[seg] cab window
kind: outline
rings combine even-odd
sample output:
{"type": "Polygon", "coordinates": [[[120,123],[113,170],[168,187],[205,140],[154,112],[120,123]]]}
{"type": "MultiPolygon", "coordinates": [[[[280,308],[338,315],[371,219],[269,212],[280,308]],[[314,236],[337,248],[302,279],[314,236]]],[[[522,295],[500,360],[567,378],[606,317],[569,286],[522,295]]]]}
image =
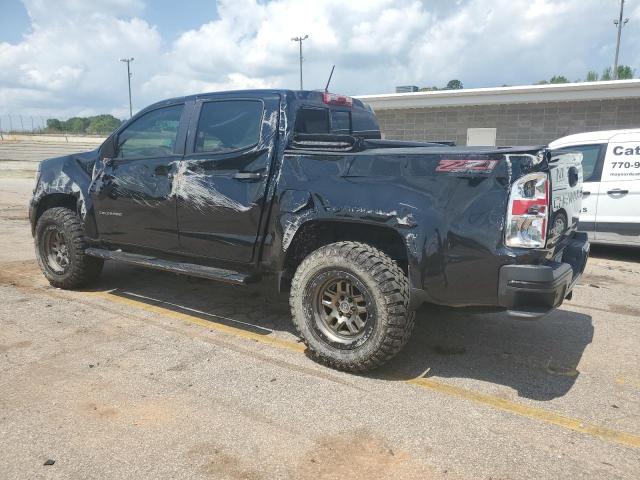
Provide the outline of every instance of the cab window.
{"type": "Polygon", "coordinates": [[[118,145],[117,154],[120,159],[143,158],[154,158],[166,156],[173,154],[181,115],[184,106],[181,104],[157,109],[149,112],[138,118],[118,134],[118,145]]]}
{"type": "Polygon", "coordinates": [[[296,121],[295,128],[295,133],[312,134],[351,134],[352,129],[351,114],[349,111],[334,110],[326,108],[315,108],[308,107],[299,109],[296,121]]]}
{"type": "Polygon", "coordinates": [[[338,134],[343,134],[347,135],[351,134],[351,115],[349,111],[345,111],[331,110],[331,133],[338,134]]]}
{"type": "Polygon", "coordinates": [[[312,134],[329,134],[329,110],[325,108],[301,108],[298,112],[295,125],[295,133],[312,134]]]}
{"type": "Polygon", "coordinates": [[[221,153],[248,148],[258,144],[262,120],[263,103],[258,100],[226,100],[208,102],[203,104],[196,133],[195,152],[204,152],[221,153]]]}

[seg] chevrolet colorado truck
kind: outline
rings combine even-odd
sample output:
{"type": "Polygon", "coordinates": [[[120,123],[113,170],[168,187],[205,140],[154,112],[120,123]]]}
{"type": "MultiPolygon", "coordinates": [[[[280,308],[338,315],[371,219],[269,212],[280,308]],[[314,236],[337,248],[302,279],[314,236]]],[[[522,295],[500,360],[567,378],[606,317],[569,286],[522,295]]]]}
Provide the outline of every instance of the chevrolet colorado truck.
{"type": "Polygon", "coordinates": [[[590,247],[585,234],[576,232],[582,194],[581,153],[565,152],[555,155],[544,147],[460,148],[447,144],[383,140],[373,110],[360,100],[323,91],[256,90],[202,94],[163,101],[144,109],[115,131],[96,151],[45,160],[40,165],[30,207],[30,218],[39,265],[52,286],[68,289],[81,288],[99,276],[104,259],[237,284],[268,280],[278,289],[288,290],[293,321],[310,352],[327,365],[347,371],[363,371],[380,366],[400,351],[411,335],[416,307],[425,302],[475,311],[503,310],[520,317],[540,317],[568,299],[585,266],[590,247]]]}

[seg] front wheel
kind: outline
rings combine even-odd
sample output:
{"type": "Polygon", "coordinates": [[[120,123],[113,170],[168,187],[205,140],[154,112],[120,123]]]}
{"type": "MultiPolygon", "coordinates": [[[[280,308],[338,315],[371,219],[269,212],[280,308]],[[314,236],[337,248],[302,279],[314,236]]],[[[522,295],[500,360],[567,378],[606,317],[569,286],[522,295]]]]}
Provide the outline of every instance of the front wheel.
{"type": "Polygon", "coordinates": [[[414,321],[414,312],[409,309],[409,285],[407,277],[394,260],[379,250],[363,243],[351,242],[338,242],[320,248],[309,255],[297,269],[292,284],[290,303],[294,323],[312,355],[322,362],[334,368],[349,371],[366,371],[377,367],[388,361],[402,349],[410,337],[414,321]]]}
{"type": "Polygon", "coordinates": [[[52,286],[65,289],[70,289],[83,287],[99,276],[102,269],[103,260],[85,255],[86,242],[82,224],[77,214],[69,209],[60,207],[56,207],[45,211],[38,220],[35,232],[35,245],[37,260],[44,275],[52,286]]]}

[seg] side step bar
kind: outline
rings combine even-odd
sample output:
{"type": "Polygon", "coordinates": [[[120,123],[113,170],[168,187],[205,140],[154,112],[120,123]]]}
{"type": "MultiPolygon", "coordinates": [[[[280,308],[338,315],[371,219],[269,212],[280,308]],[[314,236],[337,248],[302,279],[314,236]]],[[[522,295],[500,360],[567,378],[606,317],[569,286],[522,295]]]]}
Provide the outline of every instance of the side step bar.
{"type": "Polygon", "coordinates": [[[87,255],[99,258],[111,260],[144,267],[209,279],[230,283],[243,285],[251,282],[252,276],[235,271],[187,263],[170,261],[150,256],[96,248],[91,248],[84,250],[87,255]]]}

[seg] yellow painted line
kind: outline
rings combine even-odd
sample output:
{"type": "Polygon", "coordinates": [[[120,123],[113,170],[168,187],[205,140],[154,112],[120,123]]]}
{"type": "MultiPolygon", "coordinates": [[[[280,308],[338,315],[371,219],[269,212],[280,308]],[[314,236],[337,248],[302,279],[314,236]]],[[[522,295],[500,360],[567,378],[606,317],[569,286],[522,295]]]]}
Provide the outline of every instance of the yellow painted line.
{"type": "Polygon", "coordinates": [[[156,305],[150,305],[144,302],[123,297],[108,293],[98,292],[89,292],[90,295],[105,299],[112,302],[130,306],[150,312],[177,319],[213,330],[255,341],[265,344],[298,352],[304,352],[305,346],[301,343],[293,342],[269,336],[247,331],[243,329],[226,325],[209,320],[205,320],[189,314],[175,311],[156,305]]]}
{"type": "Polygon", "coordinates": [[[417,378],[406,382],[418,386],[463,399],[528,418],[559,426],[605,440],[640,449],[640,436],[635,435],[587,423],[581,420],[565,416],[551,411],[529,406],[498,397],[469,390],[428,378],[417,378]]]}
{"type": "MultiPolygon", "coordinates": [[[[431,378],[420,377],[403,382],[416,386],[492,408],[549,424],[555,425],[607,441],[616,443],[630,447],[640,449],[640,436],[588,423],[576,418],[565,416],[551,411],[522,404],[495,396],[474,391],[459,387],[431,378]]],[[[118,303],[161,315],[177,319],[213,330],[296,352],[303,352],[305,348],[304,344],[246,331],[242,329],[226,325],[162,307],[162,301],[149,299],[158,303],[154,305],[109,293],[97,292],[88,293],[111,302],[118,303]]]]}

